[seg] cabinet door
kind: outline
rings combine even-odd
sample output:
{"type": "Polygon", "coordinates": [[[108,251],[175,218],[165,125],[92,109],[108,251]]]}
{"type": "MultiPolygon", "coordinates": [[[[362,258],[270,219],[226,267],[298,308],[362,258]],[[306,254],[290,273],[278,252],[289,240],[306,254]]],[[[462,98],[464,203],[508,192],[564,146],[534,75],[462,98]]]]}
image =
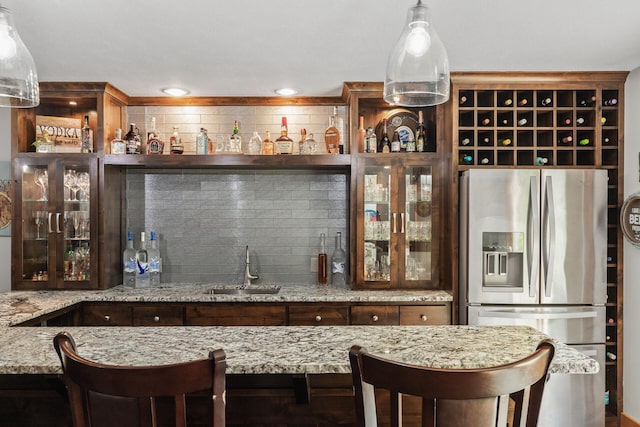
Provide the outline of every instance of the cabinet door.
{"type": "Polygon", "coordinates": [[[356,221],[356,286],[368,288],[436,288],[438,281],[437,247],[438,211],[434,202],[438,198],[436,168],[430,164],[431,155],[409,156],[408,155],[360,158],[358,162],[356,221]]]}
{"type": "Polygon", "coordinates": [[[320,326],[349,325],[349,306],[313,304],[304,304],[302,305],[293,305],[289,307],[289,325],[294,326],[320,326]]]}
{"type": "Polygon", "coordinates": [[[96,239],[97,233],[97,157],[90,155],[68,155],[64,158],[41,154],[37,156],[25,154],[14,161],[14,174],[16,178],[15,207],[14,278],[15,289],[45,289],[49,288],[72,289],[98,288],[96,239]]]}
{"type": "Polygon", "coordinates": [[[215,303],[210,305],[196,304],[187,306],[185,315],[186,321],[186,325],[193,326],[281,326],[286,324],[286,307],[283,305],[260,305],[252,303],[244,304],[227,304],[215,303]]]}

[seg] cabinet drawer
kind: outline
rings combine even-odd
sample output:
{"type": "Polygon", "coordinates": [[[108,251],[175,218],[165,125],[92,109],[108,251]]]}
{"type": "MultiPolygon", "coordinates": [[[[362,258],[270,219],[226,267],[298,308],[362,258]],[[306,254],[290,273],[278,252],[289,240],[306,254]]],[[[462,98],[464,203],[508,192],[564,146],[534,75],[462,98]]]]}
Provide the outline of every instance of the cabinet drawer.
{"type": "Polygon", "coordinates": [[[186,311],[186,324],[196,326],[280,326],[286,324],[286,307],[283,305],[265,305],[243,304],[215,304],[211,305],[199,305],[187,306],[186,311]]]}
{"type": "Polygon", "coordinates": [[[289,325],[301,326],[324,325],[349,325],[349,306],[330,306],[311,304],[306,305],[297,305],[289,307],[289,325]]]}
{"type": "Polygon", "coordinates": [[[93,303],[82,307],[82,320],[81,324],[84,326],[132,326],[132,307],[128,305],[124,305],[119,303],[93,303]]]}
{"type": "Polygon", "coordinates": [[[133,326],[181,326],[184,324],[183,317],[183,306],[162,305],[150,304],[151,305],[137,306],[133,306],[133,326]]]}
{"type": "Polygon", "coordinates": [[[351,309],[351,324],[356,325],[398,325],[399,321],[399,313],[398,306],[353,306],[351,309]]]}
{"type": "Polygon", "coordinates": [[[441,305],[417,306],[400,306],[400,325],[446,325],[451,323],[450,310],[448,303],[441,305]]]}

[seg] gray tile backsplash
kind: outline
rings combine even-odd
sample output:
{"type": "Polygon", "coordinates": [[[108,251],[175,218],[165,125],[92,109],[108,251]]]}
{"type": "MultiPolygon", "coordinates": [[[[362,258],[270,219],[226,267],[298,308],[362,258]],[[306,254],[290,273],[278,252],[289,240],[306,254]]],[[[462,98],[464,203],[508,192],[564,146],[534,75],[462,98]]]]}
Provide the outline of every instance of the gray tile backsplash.
{"type": "Polygon", "coordinates": [[[286,283],[315,283],[317,274],[310,271],[311,257],[318,253],[321,232],[327,234],[327,253],[331,256],[337,230],[343,233],[342,246],[348,248],[349,176],[341,173],[296,171],[184,170],[128,170],[126,178],[127,191],[126,208],[127,228],[135,232],[135,244],[139,243],[140,231],[157,231],[163,260],[162,282],[208,282],[241,283],[243,279],[245,246],[249,245],[252,267],[261,276],[257,283],[279,282],[286,283]]]}

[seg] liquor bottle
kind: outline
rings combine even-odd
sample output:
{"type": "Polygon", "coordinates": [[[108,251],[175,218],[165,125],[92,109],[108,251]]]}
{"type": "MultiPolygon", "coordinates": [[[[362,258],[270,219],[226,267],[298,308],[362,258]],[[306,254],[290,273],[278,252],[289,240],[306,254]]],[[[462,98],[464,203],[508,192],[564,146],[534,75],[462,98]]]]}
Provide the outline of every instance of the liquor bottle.
{"type": "Polygon", "coordinates": [[[281,120],[281,134],[275,141],[274,150],[275,148],[275,154],[292,154],[293,141],[288,135],[288,131],[287,118],[283,116],[281,120]]]}
{"type": "Polygon", "coordinates": [[[161,140],[160,135],[156,127],[156,118],[152,116],[150,127],[147,132],[147,136],[146,149],[147,154],[163,154],[164,148],[164,142],[161,140]]]}
{"type": "Polygon", "coordinates": [[[365,145],[366,131],[364,127],[364,117],[360,115],[359,119],[358,136],[358,152],[361,153],[366,151],[365,145]]]}
{"type": "Polygon", "coordinates": [[[616,98],[610,98],[603,101],[603,103],[604,106],[611,106],[616,105],[618,101],[617,100],[616,98]]]}
{"type": "Polygon", "coordinates": [[[196,155],[204,155],[208,154],[208,146],[209,148],[207,131],[205,128],[201,127],[199,132],[196,137],[196,155]]]}
{"type": "Polygon", "coordinates": [[[432,150],[430,149],[432,144],[431,145],[429,140],[428,142],[426,128],[424,124],[424,120],[423,111],[419,109],[418,114],[418,124],[416,130],[416,149],[418,152],[431,151],[435,151],[435,145],[432,150]]]}
{"type": "Polygon", "coordinates": [[[376,151],[383,153],[389,153],[391,150],[391,144],[388,136],[387,129],[387,119],[383,119],[383,134],[379,143],[378,150],[376,151]]]}
{"type": "Polygon", "coordinates": [[[111,142],[111,154],[125,154],[126,152],[126,145],[124,141],[122,139],[122,129],[118,128],[115,132],[115,137],[111,142]]]}
{"type": "Polygon", "coordinates": [[[376,153],[377,151],[377,138],[372,127],[368,127],[366,131],[365,142],[365,151],[368,153],[376,153]]]}
{"type": "Polygon", "coordinates": [[[341,243],[341,232],[337,232],[335,239],[335,248],[333,253],[331,262],[332,272],[332,286],[346,286],[345,272],[345,268],[346,256],[345,252],[342,248],[341,243]]]}
{"type": "Polygon", "coordinates": [[[135,286],[136,278],[136,272],[137,268],[136,263],[136,251],[134,248],[133,236],[133,232],[129,231],[127,235],[127,246],[123,253],[123,285],[128,286],[135,286]]]}
{"type": "Polygon", "coordinates": [[[301,155],[308,154],[308,148],[306,142],[306,137],[307,137],[305,128],[301,128],[300,133],[300,139],[298,143],[299,145],[299,151],[301,155]]]}
{"type": "Polygon", "coordinates": [[[537,157],[536,156],[535,165],[539,166],[543,166],[547,164],[548,164],[548,158],[544,157],[537,157]]]}
{"type": "Polygon", "coordinates": [[[141,141],[139,135],[138,129],[135,127],[135,123],[130,123],[129,130],[125,136],[126,150],[127,154],[141,154],[141,141]]]}
{"type": "Polygon", "coordinates": [[[542,99],[541,100],[540,102],[541,106],[551,106],[552,100],[550,97],[547,97],[542,99]]]}
{"type": "Polygon", "coordinates": [[[261,154],[264,155],[273,155],[274,153],[274,144],[272,140],[270,138],[270,131],[267,130],[265,139],[262,141],[262,145],[261,154]]]}
{"type": "Polygon", "coordinates": [[[146,247],[145,232],[141,232],[140,237],[140,247],[136,251],[136,263],[135,286],[138,287],[147,287],[150,285],[149,268],[149,261],[148,253],[146,247]]]}
{"type": "Polygon", "coordinates": [[[318,152],[318,143],[316,142],[312,133],[308,134],[305,140],[306,150],[307,154],[317,154],[318,152]]]}
{"type": "Polygon", "coordinates": [[[148,257],[148,261],[149,281],[151,286],[158,285],[160,284],[161,263],[161,259],[157,238],[155,231],[150,231],[150,246],[147,250],[148,257]]]}
{"type": "Polygon", "coordinates": [[[248,148],[248,152],[244,154],[257,155],[261,153],[262,145],[262,140],[258,132],[254,131],[252,136],[249,141],[248,148]]]}
{"type": "Polygon", "coordinates": [[[329,125],[325,131],[325,141],[327,153],[334,154],[339,154],[340,133],[335,124],[335,115],[331,115],[329,119],[329,125]]]}
{"type": "Polygon", "coordinates": [[[322,285],[326,285],[328,279],[327,258],[325,239],[325,234],[321,232],[320,239],[320,251],[318,255],[318,284],[322,285]]]}
{"type": "Polygon", "coordinates": [[[93,144],[92,131],[89,125],[89,116],[85,114],[84,118],[84,122],[81,133],[82,137],[81,138],[81,153],[92,153],[93,144]]]}
{"type": "Polygon", "coordinates": [[[401,152],[401,143],[399,137],[398,131],[394,131],[391,143],[391,152],[397,153],[396,152],[401,152]]]}
{"type": "Polygon", "coordinates": [[[234,120],[233,131],[232,129],[232,134],[229,139],[229,152],[237,154],[243,153],[242,145],[242,141],[241,137],[239,133],[239,125],[237,120],[234,120]]]}
{"type": "Polygon", "coordinates": [[[344,128],[344,121],[342,117],[338,113],[338,107],[334,106],[333,110],[334,124],[338,132],[339,141],[338,144],[338,154],[344,154],[344,133],[345,135],[344,128]]]}
{"type": "Polygon", "coordinates": [[[171,154],[183,154],[184,150],[184,147],[182,143],[181,138],[179,134],[179,129],[176,125],[175,127],[174,125],[172,134],[170,138],[170,146],[171,154]]]}
{"type": "Polygon", "coordinates": [[[415,140],[413,134],[414,133],[409,132],[407,138],[406,149],[405,149],[407,153],[416,152],[417,149],[415,140]]]}
{"type": "Polygon", "coordinates": [[[591,106],[596,100],[596,96],[594,95],[580,100],[579,103],[580,106],[591,106]]]}

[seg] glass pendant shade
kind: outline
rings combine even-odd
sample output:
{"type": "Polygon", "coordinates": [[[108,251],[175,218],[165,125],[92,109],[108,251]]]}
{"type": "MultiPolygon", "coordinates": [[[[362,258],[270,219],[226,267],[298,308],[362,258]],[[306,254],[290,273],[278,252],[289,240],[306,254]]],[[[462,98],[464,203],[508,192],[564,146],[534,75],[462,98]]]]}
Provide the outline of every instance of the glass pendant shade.
{"type": "Polygon", "coordinates": [[[447,53],[440,39],[434,29],[429,23],[428,8],[418,0],[417,4],[409,9],[406,23],[400,37],[391,53],[387,64],[386,77],[384,85],[384,100],[391,104],[402,106],[429,106],[444,103],[449,99],[450,87],[450,74],[447,53]]]}
{"type": "Polygon", "coordinates": [[[39,88],[37,74],[33,58],[19,36],[15,27],[10,10],[0,5],[0,107],[10,107],[25,108],[34,107],[39,104],[39,88]]]}

